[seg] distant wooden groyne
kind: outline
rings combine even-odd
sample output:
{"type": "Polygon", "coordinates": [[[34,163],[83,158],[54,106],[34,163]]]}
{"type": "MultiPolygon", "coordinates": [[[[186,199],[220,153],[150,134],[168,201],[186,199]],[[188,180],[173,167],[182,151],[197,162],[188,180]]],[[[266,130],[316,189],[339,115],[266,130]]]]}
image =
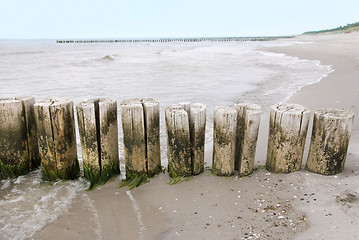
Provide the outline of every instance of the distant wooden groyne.
{"type": "Polygon", "coordinates": [[[56,43],[131,43],[146,42],[150,43],[161,42],[228,42],[259,41],[271,41],[284,38],[291,38],[294,36],[266,36],[264,37],[211,37],[189,38],[168,38],[136,39],[88,39],[80,40],[82,39],[76,40],[56,40],[56,43]]]}

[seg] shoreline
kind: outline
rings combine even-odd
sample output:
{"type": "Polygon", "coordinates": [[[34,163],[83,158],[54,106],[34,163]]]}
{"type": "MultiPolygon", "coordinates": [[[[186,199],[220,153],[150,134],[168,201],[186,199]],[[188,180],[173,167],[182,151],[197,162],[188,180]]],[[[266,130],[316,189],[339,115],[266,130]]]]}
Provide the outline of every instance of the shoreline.
{"type": "MultiPolygon", "coordinates": [[[[146,184],[130,191],[126,188],[117,189],[121,180],[119,176],[111,182],[92,191],[80,192],[67,213],[60,215],[55,222],[51,222],[29,239],[185,239],[266,239],[352,239],[359,236],[356,232],[359,222],[359,183],[355,181],[359,174],[359,118],[355,117],[346,165],[344,172],[333,176],[323,176],[310,173],[304,170],[289,174],[273,174],[260,167],[252,175],[242,178],[236,176],[225,178],[214,176],[207,170],[189,181],[174,185],[168,185],[168,174],[161,174],[146,184]]],[[[334,71],[320,81],[304,87],[287,101],[301,104],[309,108],[312,116],[315,110],[323,107],[342,108],[356,112],[359,106],[359,51],[356,46],[359,41],[359,33],[332,35],[299,36],[294,39],[311,43],[280,47],[265,48],[268,52],[282,53],[302,59],[319,60],[323,64],[332,66],[334,71]]],[[[268,131],[268,113],[263,113],[258,141],[255,165],[263,166],[265,160],[268,131]]],[[[307,149],[311,130],[310,124],[307,139],[307,149]]],[[[303,163],[307,160],[305,152],[303,163]]]]}
{"type": "MultiPolygon", "coordinates": [[[[289,99],[288,102],[294,102],[310,108],[313,116],[314,111],[321,108],[336,108],[350,110],[357,114],[359,105],[358,101],[359,97],[359,82],[357,81],[359,76],[359,50],[355,47],[359,40],[359,32],[355,32],[350,34],[338,34],[299,36],[297,40],[311,43],[279,48],[281,47],[270,48],[269,51],[275,52],[310,60],[319,60],[321,64],[330,65],[334,71],[320,81],[304,87],[289,99]]],[[[295,239],[336,239],[340,238],[351,239],[355,238],[359,236],[353,229],[359,227],[359,212],[357,207],[359,206],[359,184],[354,182],[358,178],[359,155],[359,118],[354,116],[353,128],[351,136],[345,168],[343,172],[331,177],[325,177],[316,175],[309,173],[304,183],[306,192],[313,192],[324,197],[322,201],[311,202],[306,206],[299,206],[298,209],[306,211],[311,222],[311,227],[309,230],[297,235],[295,239]]],[[[308,148],[312,124],[310,124],[306,148],[308,148]]],[[[306,152],[303,158],[306,159],[306,152]]]]}

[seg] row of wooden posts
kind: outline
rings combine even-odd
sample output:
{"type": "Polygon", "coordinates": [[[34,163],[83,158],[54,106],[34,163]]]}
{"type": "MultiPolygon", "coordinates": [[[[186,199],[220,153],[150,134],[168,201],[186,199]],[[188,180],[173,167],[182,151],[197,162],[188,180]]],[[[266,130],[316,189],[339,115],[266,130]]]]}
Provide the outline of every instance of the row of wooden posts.
{"type": "Polygon", "coordinates": [[[156,42],[217,42],[250,41],[271,41],[276,40],[279,38],[290,38],[293,36],[280,36],[276,37],[213,37],[185,38],[165,38],[143,39],[95,39],[79,40],[81,39],[75,40],[56,40],[56,43],[126,43],[149,42],[151,43],[156,42]]]}
{"type": "MultiPolygon", "coordinates": [[[[60,179],[73,179],[78,177],[80,169],[77,154],[73,102],[69,99],[49,99],[36,102],[33,97],[16,97],[14,98],[0,99],[0,161],[2,177],[13,177],[25,174],[41,165],[44,178],[49,180],[60,179]]],[[[113,176],[120,173],[119,164],[117,106],[117,102],[111,99],[101,98],[81,101],[76,107],[83,162],[84,176],[94,185],[105,182],[113,176]]],[[[239,103],[232,107],[216,107],[214,111],[213,150],[213,158],[212,171],[214,175],[229,176],[238,171],[241,177],[251,174],[253,170],[261,112],[259,104],[239,103]]],[[[145,175],[151,177],[162,171],[160,145],[159,102],[150,98],[139,98],[121,101],[121,111],[125,156],[126,178],[145,175]]],[[[179,103],[165,108],[167,136],[168,171],[171,177],[183,177],[200,174],[204,169],[204,153],[206,126],[206,106],[202,104],[179,103]]],[[[279,173],[289,173],[301,169],[310,116],[308,108],[295,104],[276,104],[271,107],[266,167],[269,171],[279,173]]],[[[324,109],[315,111],[311,142],[306,167],[309,171],[325,175],[337,174],[343,170],[354,116],[353,112],[337,109],[324,109]]]]}

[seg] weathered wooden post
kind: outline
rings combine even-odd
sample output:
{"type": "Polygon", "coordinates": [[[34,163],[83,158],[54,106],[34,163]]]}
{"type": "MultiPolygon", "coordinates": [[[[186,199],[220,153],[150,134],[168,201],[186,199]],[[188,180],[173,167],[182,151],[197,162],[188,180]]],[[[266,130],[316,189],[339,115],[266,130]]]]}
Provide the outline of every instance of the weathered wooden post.
{"type": "Polygon", "coordinates": [[[32,169],[36,168],[40,163],[35,121],[34,120],[34,107],[35,99],[32,97],[23,96],[25,97],[5,98],[0,99],[0,173],[0,177],[14,177],[28,173],[32,169]]]}
{"type": "Polygon", "coordinates": [[[276,104],[271,107],[267,155],[266,164],[266,168],[270,171],[278,173],[288,173],[299,170],[301,167],[305,143],[309,121],[309,110],[302,106],[297,104],[276,104]]]}
{"type": "Polygon", "coordinates": [[[72,100],[68,99],[59,99],[55,100],[51,99],[47,99],[38,102],[34,105],[40,152],[42,172],[44,180],[69,179],[74,179],[78,177],[79,171],[79,165],[77,157],[76,141],[74,115],[73,104],[72,100]]]}
{"type": "Polygon", "coordinates": [[[161,171],[160,150],[159,121],[159,103],[153,99],[149,98],[138,98],[121,101],[121,111],[124,140],[125,154],[126,174],[126,178],[130,179],[137,176],[148,176],[152,177],[161,171]]]}
{"type": "Polygon", "coordinates": [[[350,111],[328,108],[330,109],[323,109],[317,110],[314,114],[314,120],[310,148],[308,158],[306,165],[306,169],[312,172],[325,175],[333,175],[342,172],[344,168],[350,136],[352,128],[354,113],[350,111]]]}
{"type": "Polygon", "coordinates": [[[145,130],[145,126],[144,113],[142,104],[139,99],[131,99],[129,100],[125,100],[121,102],[121,112],[122,120],[123,136],[125,155],[126,176],[128,179],[135,175],[147,175],[146,162],[146,153],[145,130]]]}
{"type": "Polygon", "coordinates": [[[27,131],[27,135],[29,158],[31,161],[31,169],[34,169],[40,166],[41,161],[40,160],[39,152],[38,137],[36,127],[35,111],[34,110],[35,99],[31,96],[20,96],[22,97],[18,97],[14,98],[22,101],[25,113],[27,131]]]}
{"type": "Polygon", "coordinates": [[[188,114],[190,113],[191,105],[191,103],[189,102],[180,102],[178,105],[182,107],[188,114]]]}
{"type": "Polygon", "coordinates": [[[213,159],[212,170],[213,174],[221,176],[229,176],[234,174],[236,136],[237,124],[237,111],[232,107],[219,106],[215,108],[214,115],[213,143],[213,159]]]}
{"type": "Polygon", "coordinates": [[[161,163],[160,140],[160,123],[159,104],[157,101],[151,98],[142,98],[141,102],[143,106],[144,113],[146,141],[147,161],[147,175],[150,177],[154,176],[159,173],[162,169],[161,163]]]}
{"type": "Polygon", "coordinates": [[[169,172],[171,177],[186,177],[202,173],[204,169],[204,153],[205,137],[206,115],[206,106],[199,103],[194,104],[191,106],[189,102],[184,102],[167,107],[165,111],[167,134],[167,151],[169,172]]]}
{"type": "Polygon", "coordinates": [[[204,170],[204,148],[205,144],[206,122],[206,106],[197,102],[190,107],[189,116],[190,139],[191,143],[192,165],[192,174],[195,175],[202,173],[204,170]]]}
{"type": "Polygon", "coordinates": [[[82,101],[76,106],[81,145],[84,173],[85,178],[90,181],[90,189],[99,184],[105,183],[115,175],[119,174],[118,139],[117,112],[117,100],[99,98],[101,99],[93,99],[82,101]]]}
{"type": "Polygon", "coordinates": [[[261,112],[261,108],[258,104],[244,103],[239,103],[234,106],[238,113],[237,118],[236,148],[235,163],[235,170],[239,171],[239,176],[244,176],[248,175],[252,173],[255,159],[256,148],[258,136],[260,122],[261,112]]]}
{"type": "Polygon", "coordinates": [[[165,109],[165,114],[167,133],[167,146],[168,168],[169,173],[171,177],[175,177],[179,176],[183,177],[187,177],[192,175],[192,162],[191,155],[190,136],[189,119],[188,114],[182,106],[178,105],[171,105],[165,109]]]}

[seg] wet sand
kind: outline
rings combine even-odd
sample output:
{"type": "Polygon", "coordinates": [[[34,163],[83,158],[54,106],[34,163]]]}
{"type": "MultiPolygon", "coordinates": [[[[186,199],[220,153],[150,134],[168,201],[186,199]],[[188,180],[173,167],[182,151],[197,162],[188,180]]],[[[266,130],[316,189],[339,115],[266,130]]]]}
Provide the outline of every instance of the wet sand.
{"type": "MultiPolygon", "coordinates": [[[[359,237],[359,117],[355,117],[349,151],[344,172],[333,176],[322,176],[302,170],[291,174],[273,174],[264,169],[268,131],[269,115],[267,111],[262,117],[256,159],[257,170],[250,176],[242,178],[235,176],[226,178],[214,176],[207,170],[189,181],[174,185],[168,185],[168,174],[161,174],[146,184],[130,191],[126,188],[118,189],[121,179],[117,178],[111,182],[95,190],[79,193],[68,212],[60,216],[30,238],[33,239],[213,239],[354,239],[359,237]]],[[[320,60],[323,64],[330,65],[335,70],[320,82],[303,88],[288,101],[306,106],[313,112],[317,109],[325,107],[342,108],[357,112],[359,104],[359,33],[333,35],[301,36],[294,39],[305,43],[292,46],[271,48],[266,50],[298,57],[302,59],[320,60]]],[[[309,141],[311,129],[310,124],[308,134],[309,141]]],[[[307,161],[305,153],[303,164],[307,161]]]]}

